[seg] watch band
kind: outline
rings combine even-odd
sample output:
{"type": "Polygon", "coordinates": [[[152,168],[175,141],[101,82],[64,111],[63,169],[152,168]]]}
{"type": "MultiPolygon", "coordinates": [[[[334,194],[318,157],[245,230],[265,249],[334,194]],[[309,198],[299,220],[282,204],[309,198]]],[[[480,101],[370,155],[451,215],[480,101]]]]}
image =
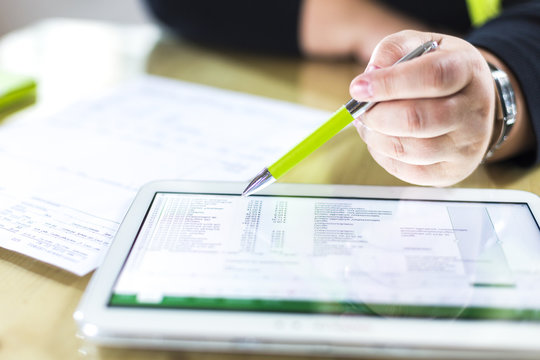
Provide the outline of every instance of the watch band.
{"type": "Polygon", "coordinates": [[[484,158],[486,160],[493,156],[494,152],[502,145],[507,138],[515,122],[517,113],[515,94],[509,78],[507,74],[493,65],[488,63],[495,84],[496,94],[497,97],[501,106],[501,114],[496,116],[495,120],[496,124],[500,122],[501,131],[496,139],[489,148],[484,158]]]}

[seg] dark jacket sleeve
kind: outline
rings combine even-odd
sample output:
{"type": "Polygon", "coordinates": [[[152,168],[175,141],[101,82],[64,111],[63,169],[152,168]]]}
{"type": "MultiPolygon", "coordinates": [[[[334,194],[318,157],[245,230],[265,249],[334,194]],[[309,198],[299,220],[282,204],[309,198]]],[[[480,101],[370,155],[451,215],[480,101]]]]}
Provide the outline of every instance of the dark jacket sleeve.
{"type": "Polygon", "coordinates": [[[499,17],[474,31],[468,36],[467,40],[476,46],[484,48],[493,53],[509,67],[517,78],[522,90],[536,137],[536,151],[524,158],[526,163],[540,163],[540,2],[533,1],[527,4],[517,5],[504,11],[499,17]]]}
{"type": "Polygon", "coordinates": [[[287,54],[299,54],[298,35],[297,36],[301,2],[301,0],[274,0],[270,1],[236,0],[199,1],[195,0],[186,1],[172,0],[145,0],[146,4],[151,13],[161,22],[175,33],[186,39],[207,44],[252,51],[287,54]]]}

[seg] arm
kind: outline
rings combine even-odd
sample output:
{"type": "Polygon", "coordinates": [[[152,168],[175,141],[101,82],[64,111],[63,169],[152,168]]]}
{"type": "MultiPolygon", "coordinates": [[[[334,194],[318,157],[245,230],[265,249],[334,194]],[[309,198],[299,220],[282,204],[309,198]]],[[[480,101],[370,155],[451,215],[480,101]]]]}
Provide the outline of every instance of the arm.
{"type": "MultiPolygon", "coordinates": [[[[502,145],[489,160],[490,162],[507,159],[515,156],[529,152],[535,148],[535,138],[534,131],[525,98],[519,82],[511,69],[507,66],[505,62],[492,53],[483,49],[478,50],[487,61],[503,71],[510,77],[510,81],[515,92],[517,107],[517,117],[509,135],[502,145]]],[[[500,129],[496,128],[492,131],[494,136],[500,133],[500,129]]]]}

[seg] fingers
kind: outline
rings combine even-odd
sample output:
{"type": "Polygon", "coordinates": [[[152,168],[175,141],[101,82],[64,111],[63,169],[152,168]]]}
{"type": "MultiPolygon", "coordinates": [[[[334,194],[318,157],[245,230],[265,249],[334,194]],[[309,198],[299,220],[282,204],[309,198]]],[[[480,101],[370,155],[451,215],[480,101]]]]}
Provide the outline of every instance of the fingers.
{"type": "Polygon", "coordinates": [[[440,187],[452,185],[458,182],[471,174],[475,167],[458,167],[454,164],[446,162],[438,162],[433,164],[427,165],[407,164],[395,159],[387,157],[378,153],[371,153],[374,160],[389,173],[398,178],[409,183],[425,186],[436,186],[440,187]]]}
{"type": "Polygon", "coordinates": [[[426,98],[446,96],[457,92],[469,84],[473,78],[474,67],[470,66],[471,55],[476,55],[475,49],[465,46],[463,41],[456,41],[451,37],[447,37],[443,40],[439,40],[440,44],[436,50],[414,59],[398,64],[390,66],[406,53],[412,50],[427,37],[429,33],[417,33],[423,36],[410,36],[408,31],[384,39],[376,49],[368,66],[372,71],[366,72],[358,76],[351,82],[350,89],[351,96],[360,101],[384,101],[396,99],[426,98]],[[405,35],[405,39],[399,40],[405,35]]]}
{"type": "Polygon", "coordinates": [[[464,133],[460,130],[429,138],[422,138],[391,136],[377,132],[362,124],[361,120],[355,120],[354,124],[375,161],[391,174],[407,182],[420,185],[439,186],[445,186],[457,183],[471,174],[481,161],[485,142],[472,131],[464,133]]]}
{"type": "Polygon", "coordinates": [[[445,161],[456,161],[459,156],[459,152],[455,152],[456,144],[450,135],[446,134],[431,138],[417,138],[409,137],[389,136],[370,129],[357,122],[356,126],[361,137],[367,145],[371,153],[393,159],[406,164],[417,165],[429,165],[445,161]]]}
{"type": "Polygon", "coordinates": [[[472,72],[465,59],[455,52],[451,53],[440,50],[403,63],[362,74],[357,77],[351,82],[350,91],[352,97],[360,101],[374,101],[378,102],[399,99],[426,98],[447,96],[457,92],[468,85],[472,78],[472,72]]]}
{"type": "Polygon", "coordinates": [[[376,49],[365,72],[353,80],[350,87],[351,94],[355,100],[377,102],[375,106],[354,122],[375,161],[391,174],[408,182],[421,185],[444,186],[454,184],[469,176],[480,163],[491,136],[494,109],[493,84],[486,62],[479,52],[470,44],[463,40],[449,36],[408,31],[386,37],[376,49]],[[438,49],[414,59],[392,66],[397,60],[428,40],[436,40],[439,45],[438,49]]]}
{"type": "Polygon", "coordinates": [[[429,99],[423,99],[422,101],[412,100],[395,100],[377,104],[370,110],[361,116],[362,123],[371,129],[384,134],[392,136],[426,138],[439,136],[454,131],[462,124],[457,120],[465,118],[468,110],[467,105],[469,101],[465,95],[450,96],[452,97],[429,99]]]}

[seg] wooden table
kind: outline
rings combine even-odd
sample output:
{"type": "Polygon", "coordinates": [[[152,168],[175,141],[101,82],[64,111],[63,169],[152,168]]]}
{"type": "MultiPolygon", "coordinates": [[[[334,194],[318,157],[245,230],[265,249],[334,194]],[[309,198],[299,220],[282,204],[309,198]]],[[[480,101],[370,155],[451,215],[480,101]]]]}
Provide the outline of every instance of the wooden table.
{"type": "MultiPolygon", "coordinates": [[[[53,19],[7,35],[0,40],[0,68],[30,74],[38,78],[39,88],[37,107],[59,107],[143,73],[149,73],[289,101],[330,111],[337,109],[348,97],[348,85],[351,79],[362,70],[362,66],[349,61],[339,62],[316,61],[294,58],[266,56],[207,48],[173,39],[151,26],[122,26],[99,23],[53,19]]],[[[79,277],[19,254],[0,248],[0,359],[137,359],[276,359],[274,356],[193,353],[99,348],[85,342],[76,336],[76,328],[72,315],[91,276],[79,277]]],[[[380,185],[406,185],[387,173],[374,162],[352,128],[334,138],[287,175],[286,181],[297,182],[380,185]]],[[[507,188],[525,190],[540,194],[540,168],[526,169],[505,164],[480,168],[457,187],[507,188]]],[[[3,122],[16,121],[18,116],[35,110],[34,106],[5,118],[3,122]]],[[[300,359],[297,357],[277,357],[281,359],[300,359]]]]}

